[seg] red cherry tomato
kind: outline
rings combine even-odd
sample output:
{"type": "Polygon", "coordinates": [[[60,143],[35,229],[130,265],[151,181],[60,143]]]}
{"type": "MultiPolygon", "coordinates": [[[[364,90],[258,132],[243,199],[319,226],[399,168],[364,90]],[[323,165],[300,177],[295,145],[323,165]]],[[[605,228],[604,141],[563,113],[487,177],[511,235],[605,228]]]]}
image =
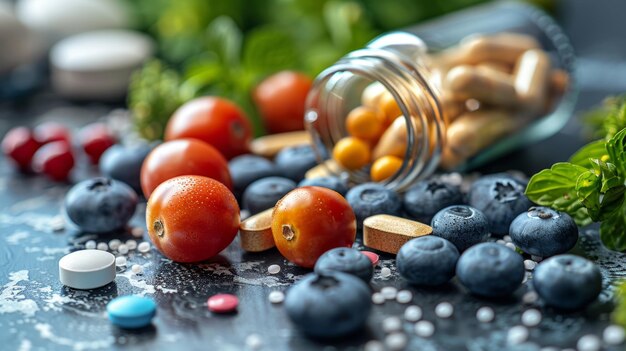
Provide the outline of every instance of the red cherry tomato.
{"type": "Polygon", "coordinates": [[[98,164],[101,156],[107,149],[116,143],[116,140],[114,136],[104,124],[100,123],[93,123],[82,128],[80,131],[78,136],[81,147],[87,155],[93,165],[98,164]]]}
{"type": "Polygon", "coordinates": [[[267,78],[260,83],[255,89],[253,93],[253,98],[259,112],[264,122],[267,131],[271,133],[279,133],[300,130],[304,129],[304,111],[306,98],[312,84],[312,80],[307,76],[301,73],[289,71],[282,71],[267,78]]]}
{"type": "Polygon", "coordinates": [[[355,215],[347,200],[335,191],[325,188],[313,186],[305,186],[292,191],[279,200],[273,210],[271,227],[276,246],[282,255],[290,261],[302,267],[312,268],[317,260],[324,252],[337,247],[351,247],[356,237],[356,222],[355,215]]]}
{"type": "Polygon", "coordinates": [[[45,174],[51,179],[55,181],[66,181],[75,163],[74,157],[70,145],[64,141],[56,141],[48,143],[40,148],[35,154],[33,158],[33,168],[36,172],[45,174]]]}
{"type": "Polygon", "coordinates": [[[226,99],[215,97],[200,97],[186,103],[176,111],[168,122],[165,132],[165,141],[183,138],[193,138],[201,140],[211,145],[221,152],[223,156],[229,159],[241,154],[248,153],[252,135],[252,127],[246,115],[233,103],[226,99]]]}
{"type": "Polygon", "coordinates": [[[146,158],[143,163],[140,176],[142,190],[146,198],[149,198],[154,189],[166,180],[179,176],[186,175],[199,175],[208,177],[216,180],[225,185],[228,189],[232,189],[232,182],[229,171],[227,162],[221,154],[212,146],[199,140],[193,139],[180,139],[166,142],[156,147],[146,158]]]}
{"type": "Polygon", "coordinates": [[[30,129],[25,127],[16,127],[7,132],[2,141],[2,150],[5,155],[14,161],[14,162],[22,171],[26,171],[30,170],[33,156],[41,145],[34,137],[34,136],[30,129]]]}
{"type": "Polygon", "coordinates": [[[148,200],[146,212],[146,221],[149,235],[156,248],[169,258],[177,262],[198,262],[211,258],[227,247],[234,239],[239,227],[239,209],[236,199],[229,190],[221,183],[210,178],[199,176],[181,176],[166,181],[157,187],[148,200]]]}
{"type": "Polygon", "coordinates": [[[61,124],[56,122],[45,122],[35,127],[34,132],[34,136],[37,141],[41,144],[46,144],[52,142],[59,141],[63,141],[67,143],[67,144],[71,144],[71,134],[68,128],[61,124]]]}

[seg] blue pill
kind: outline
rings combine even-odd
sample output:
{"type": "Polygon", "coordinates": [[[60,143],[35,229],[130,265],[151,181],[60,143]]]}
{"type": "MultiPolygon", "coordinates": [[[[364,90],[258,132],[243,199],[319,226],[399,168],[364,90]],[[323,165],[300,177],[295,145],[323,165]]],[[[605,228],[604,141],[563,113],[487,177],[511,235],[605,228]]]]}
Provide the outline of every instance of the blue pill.
{"type": "Polygon", "coordinates": [[[148,298],[130,295],[115,298],[107,304],[107,313],[111,323],[122,328],[126,328],[130,329],[137,328],[141,328],[149,325],[156,312],[156,304],[152,299],[148,298]]]}

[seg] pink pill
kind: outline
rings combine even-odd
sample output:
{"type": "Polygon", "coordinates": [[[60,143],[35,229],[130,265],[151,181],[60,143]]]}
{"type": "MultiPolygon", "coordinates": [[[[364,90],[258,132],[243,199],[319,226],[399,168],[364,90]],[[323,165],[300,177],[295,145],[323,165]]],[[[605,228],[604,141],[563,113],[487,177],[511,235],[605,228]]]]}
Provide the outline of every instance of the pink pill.
{"type": "Polygon", "coordinates": [[[237,308],[239,300],[236,296],[229,294],[217,294],[210,297],[207,302],[209,311],[216,313],[227,313],[235,311],[237,308]]]}
{"type": "Polygon", "coordinates": [[[375,267],[379,261],[379,255],[373,252],[369,251],[359,251],[363,254],[370,259],[370,260],[375,267]]]}

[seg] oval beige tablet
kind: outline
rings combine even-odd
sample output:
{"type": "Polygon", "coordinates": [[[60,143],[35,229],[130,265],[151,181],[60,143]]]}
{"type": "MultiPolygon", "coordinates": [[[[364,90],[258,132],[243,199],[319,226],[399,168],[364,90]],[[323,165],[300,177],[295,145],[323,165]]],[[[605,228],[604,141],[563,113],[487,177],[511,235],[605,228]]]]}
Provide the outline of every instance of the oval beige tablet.
{"type": "Polygon", "coordinates": [[[448,72],[444,83],[445,87],[453,93],[456,99],[475,99],[481,102],[504,107],[518,105],[518,98],[514,83],[512,76],[485,66],[481,67],[476,67],[463,65],[455,67],[448,72]]]}
{"type": "Polygon", "coordinates": [[[273,208],[270,208],[248,218],[240,223],[239,234],[240,232],[240,245],[245,251],[252,252],[261,252],[275,247],[275,244],[271,228],[271,223],[273,208]]]}
{"type": "Polygon", "coordinates": [[[297,131],[293,132],[289,132],[285,133],[273,134],[257,138],[252,141],[250,147],[252,152],[255,154],[266,157],[273,157],[281,150],[286,147],[301,145],[306,144],[311,144],[311,137],[308,131],[297,131]]]}
{"type": "Polygon", "coordinates": [[[549,56],[542,50],[535,49],[524,52],[519,59],[514,70],[514,86],[520,100],[520,107],[526,110],[536,113],[541,112],[544,108],[548,95],[549,89],[551,65],[549,56]]]}
{"type": "Polygon", "coordinates": [[[390,215],[382,214],[372,216],[365,219],[363,223],[363,231],[364,245],[371,248],[384,252],[396,254],[402,246],[408,241],[414,238],[431,234],[433,228],[422,223],[390,215]]]}

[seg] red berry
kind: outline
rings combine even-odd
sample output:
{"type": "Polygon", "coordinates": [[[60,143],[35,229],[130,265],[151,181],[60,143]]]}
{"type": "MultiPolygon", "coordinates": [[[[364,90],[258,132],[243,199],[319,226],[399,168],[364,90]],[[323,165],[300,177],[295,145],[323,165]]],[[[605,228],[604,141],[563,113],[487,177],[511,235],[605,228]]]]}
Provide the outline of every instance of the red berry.
{"type": "Polygon", "coordinates": [[[46,144],[52,142],[59,141],[63,141],[71,145],[71,140],[70,131],[63,125],[59,123],[55,122],[45,122],[35,127],[34,132],[34,136],[37,141],[41,144],[46,144]]]}
{"type": "Polygon", "coordinates": [[[369,251],[364,251],[364,250],[360,252],[367,257],[373,263],[371,264],[375,266],[378,264],[379,260],[379,255],[373,252],[369,251]]]}
{"type": "Polygon", "coordinates": [[[74,157],[70,145],[63,141],[55,141],[42,146],[35,154],[33,158],[33,168],[36,172],[45,174],[51,179],[55,181],[63,181],[67,180],[70,172],[74,166],[74,157]]]}
{"type": "Polygon", "coordinates": [[[40,145],[35,139],[33,134],[29,128],[25,127],[17,127],[10,130],[5,136],[2,142],[2,150],[5,155],[13,160],[22,171],[26,171],[30,169],[31,161],[35,152],[39,149],[40,145]]]}
{"type": "Polygon", "coordinates": [[[79,133],[79,141],[82,148],[89,158],[92,164],[98,164],[101,156],[108,148],[115,144],[116,141],[113,135],[103,123],[95,123],[83,127],[79,133]]]}
{"type": "Polygon", "coordinates": [[[237,308],[239,302],[237,297],[233,295],[229,294],[218,294],[210,297],[207,302],[207,306],[210,311],[216,313],[225,313],[234,312],[237,308]]]}

